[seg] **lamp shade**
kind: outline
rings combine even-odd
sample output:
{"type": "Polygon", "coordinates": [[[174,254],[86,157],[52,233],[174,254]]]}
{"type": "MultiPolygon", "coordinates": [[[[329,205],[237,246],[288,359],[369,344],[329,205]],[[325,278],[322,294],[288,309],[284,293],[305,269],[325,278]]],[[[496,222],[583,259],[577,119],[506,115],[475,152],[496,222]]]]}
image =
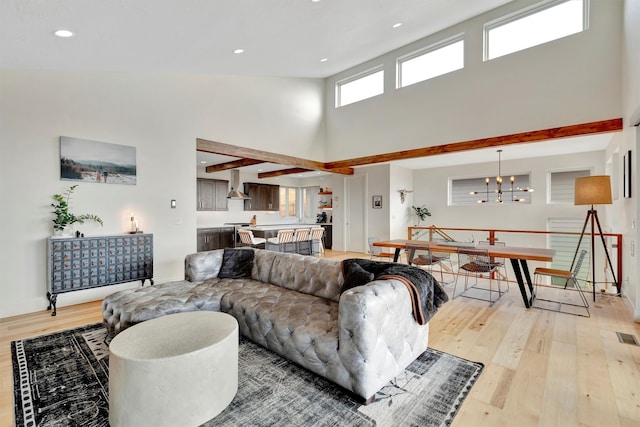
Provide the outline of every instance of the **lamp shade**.
{"type": "Polygon", "coordinates": [[[610,176],[606,175],[600,176],[590,176],[578,178],[575,179],[574,200],[574,205],[585,205],[608,204],[612,204],[612,200],[610,176]]]}

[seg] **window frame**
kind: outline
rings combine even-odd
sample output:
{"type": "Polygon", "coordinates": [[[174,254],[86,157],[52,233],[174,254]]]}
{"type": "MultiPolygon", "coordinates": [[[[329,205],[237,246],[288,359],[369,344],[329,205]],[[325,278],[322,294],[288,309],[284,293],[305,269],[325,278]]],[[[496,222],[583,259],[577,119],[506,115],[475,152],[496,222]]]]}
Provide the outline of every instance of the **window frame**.
{"type": "Polygon", "coordinates": [[[298,218],[299,214],[299,208],[298,204],[299,198],[299,187],[289,186],[279,186],[280,198],[280,205],[278,211],[281,219],[292,218],[298,218]],[[294,215],[289,215],[289,194],[291,189],[295,190],[294,191],[294,197],[295,199],[293,203],[294,207],[294,215]],[[283,213],[283,208],[284,210],[284,216],[283,213]]]}
{"type": "MultiPolygon", "coordinates": [[[[521,49],[491,58],[489,56],[489,49],[490,41],[489,32],[492,30],[519,20],[536,14],[552,8],[572,0],[546,0],[500,17],[491,21],[487,22],[483,25],[483,62],[490,61],[537,46],[551,42],[577,33],[570,34],[538,44],[521,49]]],[[[589,30],[590,0],[582,0],[583,4],[582,19],[582,32],[589,30]]]]}
{"type": "Polygon", "coordinates": [[[384,71],[384,64],[380,64],[376,66],[355,74],[343,79],[338,80],[335,84],[335,109],[350,105],[381,95],[385,93],[385,87],[384,80],[385,76],[384,71]],[[342,104],[342,87],[349,84],[378,73],[378,72],[382,72],[382,92],[374,94],[358,100],[346,104],[342,104]]]}
{"type": "Polygon", "coordinates": [[[546,200],[547,204],[560,205],[574,205],[573,197],[570,201],[552,200],[553,185],[552,176],[553,174],[566,173],[587,172],[589,176],[593,175],[594,171],[592,167],[577,167],[575,168],[566,169],[550,170],[547,173],[547,195],[546,200]]]}
{"type": "Polygon", "coordinates": [[[396,59],[396,89],[401,89],[456,71],[464,69],[465,63],[465,32],[457,34],[432,44],[398,57],[396,59]],[[404,63],[412,60],[458,43],[458,42],[462,42],[462,67],[451,70],[444,73],[435,75],[406,85],[402,85],[402,66],[404,63]]]}

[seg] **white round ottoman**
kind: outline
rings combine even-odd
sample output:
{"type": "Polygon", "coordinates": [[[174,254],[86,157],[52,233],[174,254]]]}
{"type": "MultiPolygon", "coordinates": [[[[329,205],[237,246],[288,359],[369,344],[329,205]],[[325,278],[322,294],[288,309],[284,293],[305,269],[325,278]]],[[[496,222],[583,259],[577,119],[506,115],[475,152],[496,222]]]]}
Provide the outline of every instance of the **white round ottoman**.
{"type": "Polygon", "coordinates": [[[143,322],[121,332],[110,342],[109,371],[109,421],[111,426],[198,426],[213,418],[229,405],[237,392],[238,384],[238,325],[236,319],[227,314],[214,312],[189,312],[169,315],[143,322]]]}

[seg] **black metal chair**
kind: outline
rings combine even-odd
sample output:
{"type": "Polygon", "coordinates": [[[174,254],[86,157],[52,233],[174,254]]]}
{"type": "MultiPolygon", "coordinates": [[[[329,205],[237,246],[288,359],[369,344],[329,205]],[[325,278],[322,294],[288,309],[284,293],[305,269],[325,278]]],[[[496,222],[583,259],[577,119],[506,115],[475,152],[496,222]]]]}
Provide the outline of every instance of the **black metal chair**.
{"type": "Polygon", "coordinates": [[[443,270],[442,263],[447,261],[451,264],[451,260],[449,255],[441,256],[433,252],[429,244],[419,243],[408,243],[405,247],[407,258],[407,262],[409,265],[413,265],[421,267],[427,267],[428,271],[433,275],[433,266],[439,264],[440,268],[441,284],[451,283],[453,282],[444,282],[443,270]]]}
{"type": "Polygon", "coordinates": [[[368,239],[369,251],[371,259],[386,260],[393,260],[395,253],[393,252],[385,252],[382,247],[378,247],[373,245],[374,242],[382,240],[378,237],[369,237],[368,239]]]}
{"type": "Polygon", "coordinates": [[[458,296],[485,301],[489,302],[490,307],[501,298],[506,291],[502,292],[500,275],[496,275],[498,283],[497,291],[493,289],[493,273],[500,267],[499,263],[492,262],[488,250],[474,249],[463,249],[461,248],[457,250],[458,256],[458,276],[455,283],[453,297],[455,298],[458,278],[463,274],[465,277],[465,290],[458,296]],[[479,285],[478,278],[485,274],[489,277],[489,288],[485,288],[479,285]],[[474,276],[475,282],[470,288],[468,285],[469,276],[474,276]],[[488,298],[484,296],[488,293],[488,298]],[[497,297],[493,298],[496,293],[497,297]]]}

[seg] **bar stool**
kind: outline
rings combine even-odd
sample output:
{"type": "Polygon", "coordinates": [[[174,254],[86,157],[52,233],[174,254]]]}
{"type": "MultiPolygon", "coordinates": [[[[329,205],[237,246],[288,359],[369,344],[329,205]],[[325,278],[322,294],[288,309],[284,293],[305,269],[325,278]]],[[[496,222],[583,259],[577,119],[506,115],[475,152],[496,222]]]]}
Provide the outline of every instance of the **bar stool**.
{"type": "Polygon", "coordinates": [[[311,251],[310,232],[311,232],[310,228],[299,228],[295,230],[294,237],[294,241],[296,245],[296,252],[300,254],[306,255],[310,255],[311,251]]]}
{"type": "Polygon", "coordinates": [[[324,247],[323,240],[325,231],[324,227],[318,227],[316,228],[312,228],[310,234],[311,250],[312,254],[319,253],[324,255],[324,247]],[[313,245],[317,242],[318,251],[315,251],[315,246],[313,245]]]}
{"type": "Polygon", "coordinates": [[[264,248],[266,242],[266,238],[254,237],[254,236],[251,230],[238,230],[238,234],[240,238],[242,245],[243,246],[260,247],[264,248]]]}
{"type": "Polygon", "coordinates": [[[287,229],[285,230],[279,230],[276,237],[268,238],[266,242],[265,249],[281,252],[295,252],[296,246],[294,240],[294,229],[287,229]]]}

